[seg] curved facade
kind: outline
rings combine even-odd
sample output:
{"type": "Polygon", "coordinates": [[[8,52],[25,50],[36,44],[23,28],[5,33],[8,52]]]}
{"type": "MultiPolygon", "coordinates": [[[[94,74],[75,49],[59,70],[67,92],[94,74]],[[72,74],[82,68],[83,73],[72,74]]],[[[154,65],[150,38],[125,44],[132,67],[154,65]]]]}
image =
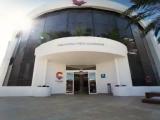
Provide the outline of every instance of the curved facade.
{"type": "MultiPolygon", "coordinates": [[[[57,2],[54,6],[50,5],[44,8],[38,9],[31,15],[34,19],[34,24],[30,32],[23,32],[18,35],[17,36],[18,41],[9,63],[8,69],[5,76],[5,80],[3,82],[3,86],[35,86],[48,85],[52,87],[52,93],[66,93],[71,90],[70,85],[75,86],[71,89],[76,92],[81,89],[85,89],[88,84],[89,93],[107,93],[106,85],[110,83],[113,88],[118,86],[159,86],[160,84],[159,80],[158,63],[156,57],[158,56],[153,50],[151,44],[149,44],[149,39],[141,36],[141,25],[129,25],[130,19],[129,17],[122,17],[119,11],[123,12],[122,10],[123,6],[115,3],[103,1],[101,4],[96,0],[89,2],[81,6],[77,6],[72,3],[72,1],[62,2],[57,2]],[[84,78],[83,83],[77,82],[79,78],[84,78]],[[56,79],[63,79],[60,82],[56,79]],[[86,82],[86,78],[88,79],[88,83],[86,82]],[[74,79],[72,81],[67,79],[74,79]]],[[[112,90],[116,92],[116,89],[112,90]]]]}
{"type": "Polygon", "coordinates": [[[40,16],[35,19],[35,24],[33,28],[29,33],[28,38],[23,35],[16,54],[14,59],[13,66],[8,82],[6,85],[11,86],[30,86],[32,81],[33,68],[35,59],[34,52],[36,47],[48,41],[59,38],[73,36],[92,36],[108,38],[118,41],[126,45],[128,49],[128,56],[131,73],[132,77],[133,85],[137,86],[154,85],[158,85],[155,74],[152,67],[150,59],[144,44],[144,39],[140,37],[140,29],[136,25],[128,26],[129,22],[129,19],[123,17],[119,14],[113,12],[95,9],[88,8],[82,9],[73,8],[71,9],[66,9],[45,14],[40,16]],[[147,83],[146,79],[149,75],[151,80],[147,83]]]}

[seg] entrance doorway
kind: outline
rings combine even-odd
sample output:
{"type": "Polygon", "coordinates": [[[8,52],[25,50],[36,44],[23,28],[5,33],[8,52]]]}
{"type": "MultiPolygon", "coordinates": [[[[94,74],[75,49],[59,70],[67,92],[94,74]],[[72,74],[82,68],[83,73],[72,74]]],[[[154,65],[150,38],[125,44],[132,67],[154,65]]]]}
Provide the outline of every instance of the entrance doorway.
{"type": "Polygon", "coordinates": [[[66,93],[69,94],[96,94],[97,90],[96,83],[96,72],[94,71],[89,70],[87,71],[67,71],[66,76],[66,93]]]}
{"type": "Polygon", "coordinates": [[[94,65],[67,65],[66,68],[66,93],[69,94],[96,94],[96,87],[97,89],[96,84],[96,66],[94,65]]]}
{"type": "Polygon", "coordinates": [[[86,72],[75,72],[74,77],[74,94],[88,94],[89,93],[88,80],[88,73],[86,72]]]}

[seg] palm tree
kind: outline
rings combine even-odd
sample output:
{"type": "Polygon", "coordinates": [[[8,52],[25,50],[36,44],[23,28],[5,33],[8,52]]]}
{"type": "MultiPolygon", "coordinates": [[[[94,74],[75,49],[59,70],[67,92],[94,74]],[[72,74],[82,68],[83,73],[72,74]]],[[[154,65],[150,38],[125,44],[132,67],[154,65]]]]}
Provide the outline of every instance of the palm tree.
{"type": "Polygon", "coordinates": [[[154,29],[155,31],[155,29],[159,30],[160,28],[160,0],[132,0],[130,1],[134,4],[132,6],[123,13],[123,15],[128,15],[126,16],[130,15],[132,19],[131,18],[131,23],[137,23],[143,19],[150,19],[151,21],[146,27],[143,31],[143,33],[147,34],[150,31],[154,29]],[[132,15],[135,11],[137,14],[132,15]]]}

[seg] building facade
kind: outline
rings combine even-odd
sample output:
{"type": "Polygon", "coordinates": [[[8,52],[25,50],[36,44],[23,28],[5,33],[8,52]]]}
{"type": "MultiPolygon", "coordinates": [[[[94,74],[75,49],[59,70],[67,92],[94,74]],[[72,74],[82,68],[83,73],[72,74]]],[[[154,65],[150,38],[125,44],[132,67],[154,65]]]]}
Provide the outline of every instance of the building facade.
{"type": "Polygon", "coordinates": [[[108,93],[112,92],[116,95],[124,95],[126,90],[128,95],[136,89],[135,95],[138,94],[138,89],[140,89],[144,92],[148,89],[154,89],[154,87],[159,90],[160,80],[160,55],[158,51],[160,47],[152,32],[144,37],[141,33],[145,26],[145,22],[140,22],[138,25],[130,24],[130,17],[125,17],[121,15],[126,9],[126,7],[118,3],[105,0],[100,1],[96,0],[77,1],[75,0],[62,0],[51,4],[42,6],[31,12],[30,16],[34,20],[34,24],[31,30],[27,32],[22,32],[17,35],[15,42],[12,46],[13,49],[8,50],[7,57],[4,63],[3,71],[1,71],[1,86],[6,87],[20,86],[37,87],[48,86],[51,90],[51,94],[75,94],[84,93],[91,94],[108,93]]]}

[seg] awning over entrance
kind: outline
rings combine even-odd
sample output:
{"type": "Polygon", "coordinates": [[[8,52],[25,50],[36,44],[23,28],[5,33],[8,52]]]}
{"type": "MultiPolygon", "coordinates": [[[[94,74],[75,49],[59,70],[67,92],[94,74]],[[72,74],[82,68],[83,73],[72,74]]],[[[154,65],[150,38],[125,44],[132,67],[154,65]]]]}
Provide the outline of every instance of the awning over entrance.
{"type": "Polygon", "coordinates": [[[110,39],[95,37],[66,37],[68,38],[63,38],[54,40],[43,44],[41,46],[37,47],[35,53],[36,57],[40,58],[44,58],[50,60],[60,63],[70,64],[81,65],[86,65],[95,64],[103,62],[107,60],[113,59],[117,57],[125,57],[127,54],[127,50],[126,46],[121,43],[118,42],[110,39]]]}
{"type": "Polygon", "coordinates": [[[81,51],[83,52],[77,51],[76,52],[72,52],[60,53],[48,56],[47,57],[48,60],[50,61],[54,61],[58,63],[62,63],[70,65],[89,65],[94,64],[92,65],[96,64],[110,60],[115,58],[116,57],[118,56],[106,53],[91,52],[87,52],[81,51]]]}
{"type": "Polygon", "coordinates": [[[123,57],[127,55],[127,50],[126,46],[121,43],[110,39],[95,37],[65,37],[67,38],[62,38],[54,40],[48,42],[43,44],[36,48],[35,53],[36,57],[46,57],[50,59],[59,60],[63,62],[63,60],[68,61],[68,57],[69,59],[73,58],[79,60],[80,57],[81,61],[85,56],[86,61],[91,59],[94,60],[101,61],[107,58],[112,58],[114,57],[123,56],[123,57]],[[107,56],[104,55],[108,54],[107,55],[107,56]]]}
{"type": "MultiPolygon", "coordinates": [[[[98,66],[97,70],[101,71],[101,70],[106,68],[106,66],[108,70],[111,74],[111,76],[116,76],[115,80],[119,85],[120,83],[120,80],[124,80],[121,83],[125,83],[129,85],[131,85],[131,79],[129,67],[127,54],[127,50],[126,46],[119,42],[109,39],[97,37],[65,37],[67,38],[62,38],[54,40],[48,42],[43,44],[36,48],[35,53],[36,58],[35,60],[34,71],[33,75],[32,86],[35,86],[45,84],[46,78],[46,72],[48,69],[48,63],[52,62],[53,64],[54,62],[54,71],[55,69],[60,70],[63,66],[63,72],[65,72],[66,65],[94,65],[98,66]],[[104,65],[102,64],[105,63],[104,65]],[[112,72],[109,71],[111,70],[112,72]]],[[[53,72],[50,73],[54,74],[53,72]]]]}

